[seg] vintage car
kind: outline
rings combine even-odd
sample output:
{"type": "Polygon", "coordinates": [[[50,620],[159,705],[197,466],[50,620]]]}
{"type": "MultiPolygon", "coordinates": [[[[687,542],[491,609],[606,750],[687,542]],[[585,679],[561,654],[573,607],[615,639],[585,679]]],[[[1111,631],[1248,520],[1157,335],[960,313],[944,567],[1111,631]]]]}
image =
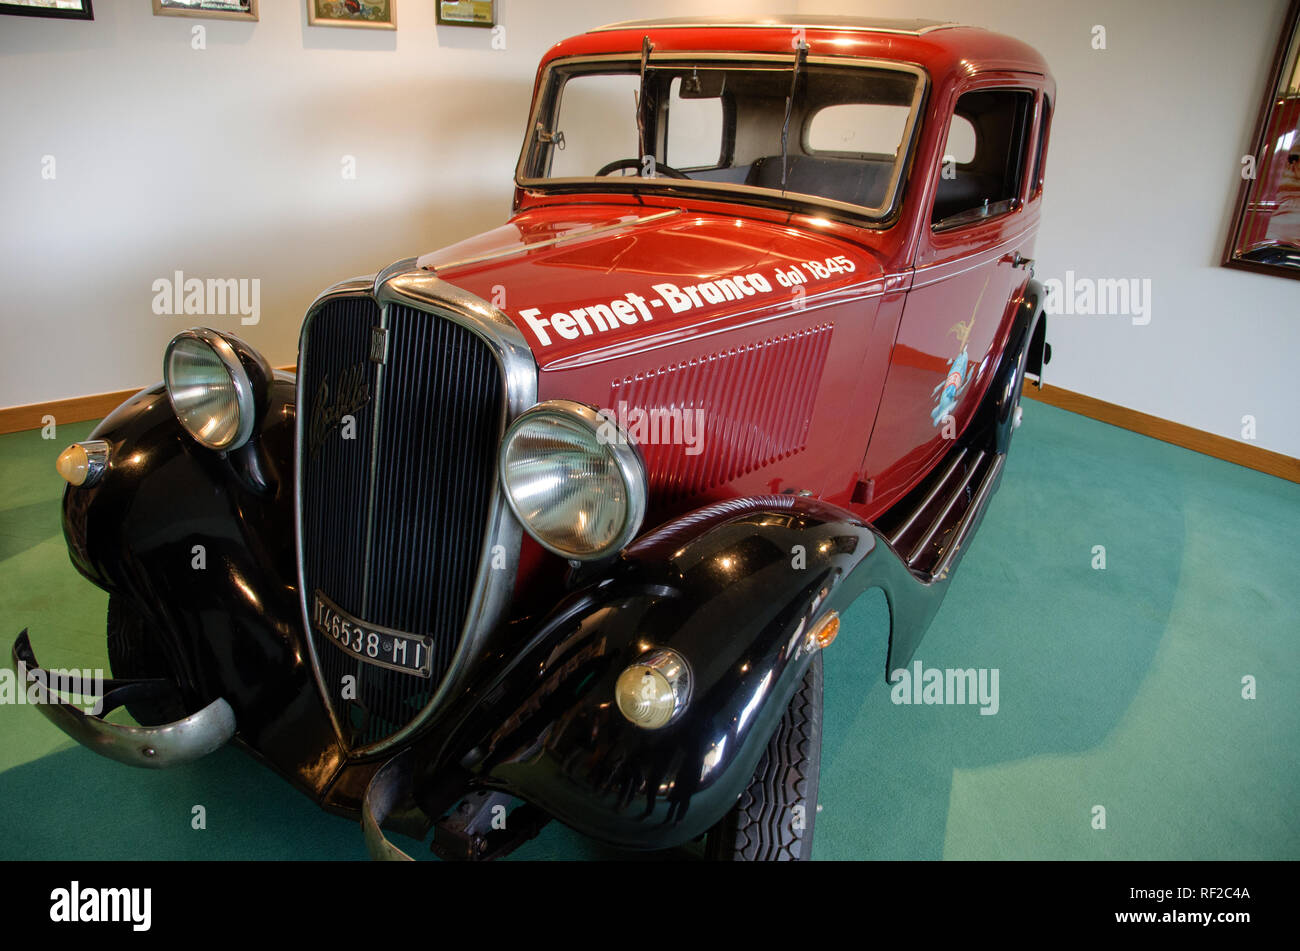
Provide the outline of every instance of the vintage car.
{"type": "MultiPolygon", "coordinates": [[[[359,818],[373,856],[404,857],[385,830],[431,838],[438,856],[479,859],[504,855],[552,818],[615,847],[745,859],[809,858],[816,812],[824,661],[846,607],[868,589],[883,589],[892,620],[879,636],[886,675],[912,656],[1000,480],[1026,374],[1038,381],[1049,357],[1041,286],[1031,278],[1054,85],[1044,60],[1026,44],[979,29],[938,22],[802,17],[733,23],[715,19],[620,23],[563,41],[543,56],[517,171],[513,215],[503,227],[329,288],[305,312],[294,378],[227,331],[198,328],[178,334],[165,350],[162,383],[138,393],[60,457],[66,537],[75,568],[109,593],[107,710],[124,705],[140,726],[105,721],[69,702],[42,705],[43,713],[90,749],[128,764],[158,768],[194,760],[232,739],[330,811],[359,818]]],[[[44,677],[25,630],[12,653],[30,683],[44,677]]]]}

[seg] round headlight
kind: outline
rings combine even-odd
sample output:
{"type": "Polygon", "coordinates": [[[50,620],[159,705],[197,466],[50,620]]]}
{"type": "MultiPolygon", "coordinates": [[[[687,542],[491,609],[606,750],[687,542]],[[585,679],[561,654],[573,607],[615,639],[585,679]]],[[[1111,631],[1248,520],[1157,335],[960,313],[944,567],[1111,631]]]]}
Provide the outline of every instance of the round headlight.
{"type": "Polygon", "coordinates": [[[551,552],[572,560],[593,560],[615,553],[634,537],[646,512],[646,478],[640,456],[616,424],[587,406],[567,400],[542,402],[519,416],[506,434],[500,458],[500,479],[510,506],[530,535],[551,552]]]}
{"type": "Polygon", "coordinates": [[[169,398],[179,422],[201,445],[214,450],[230,450],[242,446],[252,434],[254,423],[254,399],[252,383],[231,343],[220,334],[204,328],[196,328],[177,335],[168,345],[164,361],[164,379],[169,398]]]}
{"type": "Polygon", "coordinates": [[[619,711],[633,724],[648,729],[657,729],[667,725],[688,702],[691,682],[689,668],[681,655],[669,649],[660,649],[652,652],[624,670],[615,684],[615,698],[619,711]]]}

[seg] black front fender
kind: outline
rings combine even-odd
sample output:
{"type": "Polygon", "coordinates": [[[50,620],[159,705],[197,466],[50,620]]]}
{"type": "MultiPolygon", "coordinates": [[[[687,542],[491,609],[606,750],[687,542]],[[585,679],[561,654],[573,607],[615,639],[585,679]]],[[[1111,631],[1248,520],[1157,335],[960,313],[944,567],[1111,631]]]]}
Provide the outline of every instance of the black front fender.
{"type": "Polygon", "coordinates": [[[87,578],[120,599],[154,631],[188,709],[197,710],[222,697],[233,708],[241,741],[297,785],[318,796],[342,763],[343,754],[310,668],[296,587],[293,503],[294,386],[287,378],[274,381],[254,438],[238,451],[218,453],[201,447],[179,427],[162,384],[141,392],[109,415],[91,435],[110,444],[110,464],[94,486],[67,488],[64,500],[64,529],[73,563],[87,578]]]}
{"type": "Polygon", "coordinates": [[[439,781],[455,765],[470,771],[478,783],[512,792],[580,831],[624,848],[665,848],[696,838],[717,822],[742,794],[811,659],[807,631],[831,611],[841,611],[870,586],[885,588],[896,628],[909,626],[907,656],[938,605],[943,585],[921,585],[879,534],[847,512],[812,499],[778,496],[726,502],[700,510],[638,539],[608,570],[569,597],[495,678],[472,692],[456,733],[418,762],[416,794],[434,815],[448,803],[436,800],[439,781]],[[646,730],[627,722],[614,703],[614,683],[623,670],[651,649],[670,647],[688,660],[693,683],[690,702],[676,720],[660,730],[646,730]]]}

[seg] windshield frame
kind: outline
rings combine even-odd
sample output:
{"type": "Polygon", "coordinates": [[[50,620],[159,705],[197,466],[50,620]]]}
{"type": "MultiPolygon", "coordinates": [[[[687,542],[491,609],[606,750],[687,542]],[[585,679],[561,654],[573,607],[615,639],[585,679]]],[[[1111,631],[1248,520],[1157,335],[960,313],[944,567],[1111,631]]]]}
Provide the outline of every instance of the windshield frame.
{"type": "MultiPolygon", "coordinates": [[[[904,184],[910,173],[920,137],[923,113],[931,85],[928,74],[919,64],[865,57],[807,55],[805,64],[850,69],[887,70],[911,75],[916,80],[899,153],[881,206],[870,207],[804,193],[730,183],[680,179],[664,176],[645,178],[637,176],[591,176],[556,178],[528,178],[527,171],[545,144],[540,139],[538,126],[543,108],[558,101],[560,72],[574,67],[616,66],[608,72],[636,75],[640,69],[640,53],[624,53],[559,57],[547,63],[539,82],[515,176],[515,184],[522,189],[549,194],[608,192],[630,194],[649,192],[670,196],[687,195],[709,200],[730,200],[788,211],[808,211],[851,220],[858,224],[876,228],[890,226],[897,216],[904,184]]],[[[788,54],[695,51],[651,53],[649,69],[662,65],[734,66],[752,63],[766,69],[782,65],[794,70],[795,53],[788,54]]]]}

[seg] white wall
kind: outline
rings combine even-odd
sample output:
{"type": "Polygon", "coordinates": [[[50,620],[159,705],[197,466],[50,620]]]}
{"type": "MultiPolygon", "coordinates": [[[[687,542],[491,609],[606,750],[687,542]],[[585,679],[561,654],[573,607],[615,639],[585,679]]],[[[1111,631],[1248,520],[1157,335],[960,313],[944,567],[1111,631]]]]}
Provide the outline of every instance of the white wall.
{"type": "MultiPolygon", "coordinates": [[[[771,10],[773,4],[723,0],[548,2],[500,0],[508,50],[491,51],[487,31],[434,26],[432,3],[399,0],[397,32],[306,27],[305,1],[263,0],[259,24],[151,16],[149,0],[96,0],[95,22],[0,18],[0,279],[0,407],[119,389],[157,380],[165,341],[194,318],[154,316],[151,283],[179,269],[193,277],[260,277],[262,318],[258,326],[240,326],[237,316],[209,321],[245,336],[276,364],[293,363],[299,319],[310,299],[328,284],[457,239],[504,220],[536,62],[550,43],[603,22],[644,16],[771,10]],[[342,155],[357,156],[357,180],[339,175],[342,155]],[[206,26],[207,50],[189,48],[194,25],[206,26]],[[56,156],[57,179],[41,179],[42,156],[56,156]]],[[[1259,446],[1300,457],[1294,360],[1300,349],[1300,283],[1217,266],[1237,185],[1286,0],[1092,0],[1084,5],[1056,0],[805,0],[777,5],[789,10],[956,19],[1018,36],[1043,52],[1060,86],[1038,258],[1038,277],[1150,278],[1153,318],[1145,327],[1117,317],[1056,317],[1051,325],[1055,356],[1047,378],[1060,386],[1237,439],[1243,414],[1257,417],[1259,446]],[[1107,50],[1091,49],[1093,25],[1106,26],[1107,50]]]]}
{"type": "MultiPolygon", "coordinates": [[[[0,16],[0,338],[0,407],[124,389],[160,380],[163,347],[176,331],[200,322],[239,333],[279,365],[294,363],[300,319],[311,300],[326,286],[501,224],[506,218],[537,62],[550,44],[604,23],[646,15],[644,2],[605,0],[598,4],[499,0],[507,50],[491,50],[488,30],[435,25],[433,0],[397,0],[397,31],[307,27],[306,0],[262,0],[259,23],[152,15],[150,0],[94,0],[94,22],[0,16]],[[262,319],[255,327],[231,318],[160,317],[152,313],[152,283],[179,270],[193,277],[260,278],[262,319]],[[345,181],[340,166],[343,155],[356,156],[357,178],[345,181]],[[191,30],[203,25],[207,49],[191,49],[191,30]],[[45,155],[55,156],[56,179],[41,178],[45,155]]],[[[690,13],[690,1],[656,2],[674,15],[690,13]]],[[[716,7],[737,12],[744,4],[723,0],[716,7]]]]}

